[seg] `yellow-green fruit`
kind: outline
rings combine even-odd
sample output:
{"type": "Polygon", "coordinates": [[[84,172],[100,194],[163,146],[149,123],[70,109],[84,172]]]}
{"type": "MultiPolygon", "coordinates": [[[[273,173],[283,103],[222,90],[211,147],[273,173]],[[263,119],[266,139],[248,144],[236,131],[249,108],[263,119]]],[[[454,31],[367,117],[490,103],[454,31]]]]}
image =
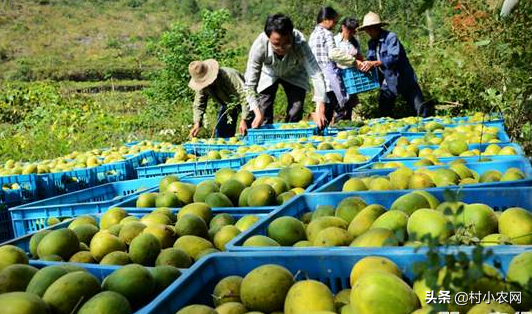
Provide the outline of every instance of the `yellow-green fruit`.
{"type": "Polygon", "coordinates": [[[411,189],[422,189],[434,187],[435,185],[431,178],[427,174],[423,173],[414,173],[410,178],[408,182],[408,188],[411,189]]]}
{"type": "Polygon", "coordinates": [[[32,278],[38,271],[38,269],[32,266],[24,264],[14,264],[5,267],[0,273],[0,294],[5,293],[19,291],[25,291],[28,285],[32,278]]]}
{"type": "Polygon", "coordinates": [[[43,296],[43,301],[47,303],[53,313],[62,314],[69,314],[73,313],[75,309],[96,294],[101,291],[100,283],[97,278],[87,272],[81,271],[75,271],[62,276],[49,286],[43,296]]]}
{"type": "Polygon", "coordinates": [[[235,171],[229,168],[222,168],[216,172],[214,177],[214,181],[220,185],[224,184],[225,182],[229,180],[235,175],[235,171]]]}
{"type": "Polygon", "coordinates": [[[125,223],[119,233],[119,238],[123,241],[128,245],[130,244],[132,240],[144,230],[147,226],[143,223],[135,221],[125,223]]]}
{"type": "Polygon", "coordinates": [[[233,179],[238,181],[245,185],[247,187],[251,186],[251,185],[255,179],[255,178],[252,172],[245,170],[241,170],[237,172],[236,172],[232,178],[233,179]]]}
{"type": "Polygon", "coordinates": [[[268,237],[261,235],[255,235],[245,240],[242,246],[249,247],[275,247],[280,246],[280,244],[274,240],[268,237]]]}
{"type": "Polygon", "coordinates": [[[266,184],[260,184],[251,188],[247,195],[247,205],[253,207],[269,206],[275,203],[275,199],[276,195],[274,189],[270,185],[266,184]]]}
{"type": "Polygon", "coordinates": [[[196,202],[204,202],[207,196],[212,193],[219,192],[219,188],[215,182],[211,180],[207,180],[200,183],[196,186],[196,189],[193,197],[193,201],[196,202]]]}
{"type": "Polygon", "coordinates": [[[305,239],[305,229],[301,221],[300,221],[295,218],[287,216],[283,216],[285,217],[280,217],[271,222],[268,228],[268,236],[274,240],[282,246],[291,246],[297,242],[305,239]]]}
{"type": "Polygon", "coordinates": [[[197,304],[193,304],[195,305],[190,305],[183,308],[179,310],[176,314],[218,314],[214,309],[208,306],[197,304]]]}
{"type": "Polygon", "coordinates": [[[430,204],[427,199],[423,196],[419,194],[415,193],[410,193],[397,198],[392,204],[390,210],[396,210],[401,211],[409,215],[413,214],[417,210],[423,208],[430,208],[430,204]]]}
{"type": "Polygon", "coordinates": [[[226,303],[231,302],[241,302],[240,295],[240,291],[243,278],[238,276],[228,276],[219,281],[214,288],[213,293],[213,304],[216,306],[226,303]]]}
{"type": "Polygon", "coordinates": [[[211,219],[211,220],[209,224],[209,228],[219,227],[220,228],[226,225],[234,225],[235,223],[235,219],[229,214],[225,213],[221,213],[216,215],[211,219]]]}
{"type": "Polygon", "coordinates": [[[208,204],[200,202],[194,202],[196,203],[189,204],[181,208],[177,214],[177,218],[178,220],[182,217],[187,214],[193,214],[198,216],[203,219],[206,223],[210,223],[212,216],[212,210],[210,206],[208,204]]]}
{"type": "Polygon", "coordinates": [[[348,232],[347,230],[341,228],[335,227],[329,227],[320,231],[316,236],[313,242],[313,246],[323,247],[346,246],[348,246],[352,240],[352,236],[348,232]]]}
{"type": "Polygon", "coordinates": [[[89,224],[82,224],[72,229],[76,234],[80,242],[86,244],[90,244],[90,242],[92,238],[99,230],[95,225],[89,224]]]}
{"type": "Polygon", "coordinates": [[[449,220],[450,221],[457,227],[460,222],[459,216],[463,215],[463,210],[466,205],[465,203],[461,202],[443,202],[435,209],[445,214],[449,220]]]}
{"type": "Polygon", "coordinates": [[[97,262],[94,258],[90,252],[86,251],[80,251],[71,256],[68,262],[75,263],[97,263],[97,262]]]}
{"type": "Polygon", "coordinates": [[[199,259],[198,258],[198,254],[207,249],[214,248],[213,244],[207,240],[200,237],[194,236],[182,236],[176,240],[173,247],[184,251],[191,257],[195,260],[199,259]]]}
{"type": "Polygon", "coordinates": [[[468,145],[466,141],[457,139],[458,140],[453,140],[449,142],[449,150],[454,156],[458,156],[464,152],[468,150],[468,145]]]}
{"type": "Polygon", "coordinates": [[[473,174],[469,168],[466,165],[462,164],[452,164],[454,165],[450,165],[449,168],[458,174],[461,180],[469,178],[473,178],[473,174]]]}
{"type": "Polygon", "coordinates": [[[265,313],[270,313],[276,311],[282,310],[288,292],[290,288],[294,283],[293,275],[286,268],[276,265],[269,265],[267,264],[254,269],[245,276],[241,284],[240,297],[246,308],[252,311],[259,311],[265,313]]]}
{"type": "Polygon", "coordinates": [[[107,232],[100,231],[93,237],[90,243],[90,252],[96,261],[100,261],[103,257],[112,252],[121,251],[125,252],[127,248],[125,243],[119,238],[107,232]]]}
{"type": "Polygon", "coordinates": [[[502,177],[502,173],[500,171],[494,170],[489,170],[485,172],[480,176],[480,182],[483,183],[499,182],[500,181],[502,177]]]}
{"type": "Polygon", "coordinates": [[[511,168],[507,170],[500,179],[501,182],[514,181],[526,179],[524,173],[520,170],[516,168],[511,168]]]}
{"type": "Polygon", "coordinates": [[[497,313],[513,314],[516,312],[515,311],[510,305],[506,304],[501,304],[493,301],[489,303],[491,304],[484,303],[475,305],[466,313],[469,314],[476,314],[497,313]]]}
{"type": "Polygon", "coordinates": [[[281,205],[285,203],[291,199],[296,196],[296,193],[292,191],[287,191],[277,196],[276,201],[277,205],[281,205]]]}
{"type": "Polygon", "coordinates": [[[191,214],[185,214],[176,222],[175,227],[175,232],[178,237],[186,235],[192,235],[201,237],[205,238],[208,234],[208,229],[207,225],[203,219],[198,216],[191,214]]]}
{"type": "Polygon", "coordinates": [[[128,314],[132,313],[132,310],[128,300],[120,294],[112,291],[105,291],[97,294],[87,301],[79,310],[76,314],[128,314]]]}
{"type": "Polygon", "coordinates": [[[159,241],[162,249],[167,248],[172,246],[176,238],[175,230],[172,226],[156,224],[153,224],[144,229],[142,233],[146,233],[154,235],[159,241]]]}
{"type": "Polygon", "coordinates": [[[438,199],[428,192],[423,190],[419,190],[412,193],[417,194],[424,196],[427,200],[429,202],[431,210],[432,209],[436,209],[439,205],[440,203],[438,199]]]}
{"type": "Polygon", "coordinates": [[[350,245],[352,247],[373,247],[394,246],[398,246],[399,241],[394,233],[390,230],[386,229],[375,228],[367,231],[363,234],[356,238],[350,245]]]}
{"type": "Polygon", "coordinates": [[[246,215],[242,217],[234,224],[236,228],[237,228],[242,232],[246,231],[248,229],[252,226],[257,222],[258,222],[260,218],[258,216],[254,215],[246,215]]]}
{"type": "Polygon", "coordinates": [[[239,229],[234,226],[230,225],[221,228],[215,235],[213,240],[215,247],[221,251],[225,251],[225,248],[226,244],[241,233],[239,229]]]}
{"type": "Polygon", "coordinates": [[[307,240],[304,240],[300,241],[294,244],[293,247],[313,247],[312,242],[311,242],[307,240]]]}
{"type": "Polygon", "coordinates": [[[349,234],[355,238],[361,235],[365,232],[371,228],[371,226],[377,218],[386,212],[386,209],[382,206],[377,204],[373,204],[366,207],[360,211],[350,223],[348,229],[349,234]]]}
{"type": "Polygon", "coordinates": [[[460,177],[457,173],[450,169],[442,168],[441,169],[437,169],[433,171],[433,173],[432,177],[433,181],[437,187],[443,187],[457,185],[460,181],[460,177]]]}
{"type": "Polygon", "coordinates": [[[137,264],[148,266],[153,266],[161,250],[161,244],[158,238],[151,234],[147,233],[142,233],[133,239],[129,247],[129,254],[132,261],[137,264]]]}
{"type": "Polygon", "coordinates": [[[143,208],[149,208],[156,207],[157,193],[144,193],[138,196],[136,203],[136,207],[143,208]]]}
{"type": "Polygon", "coordinates": [[[330,217],[321,217],[311,221],[307,227],[305,231],[306,233],[307,239],[313,243],[319,232],[324,229],[330,227],[338,227],[343,229],[347,229],[348,225],[343,219],[336,217],[330,217]]]}
{"type": "Polygon", "coordinates": [[[155,266],[161,266],[165,265],[169,266],[173,266],[177,268],[189,268],[193,263],[191,258],[185,251],[175,248],[168,248],[161,251],[156,259],[155,266]]]}
{"type": "Polygon", "coordinates": [[[303,166],[291,166],[288,175],[288,183],[293,187],[307,188],[310,184],[311,185],[314,179],[313,174],[311,170],[303,166]]]}
{"type": "Polygon", "coordinates": [[[177,176],[173,175],[168,175],[170,176],[165,176],[159,183],[159,191],[162,192],[166,191],[167,188],[171,183],[180,181],[179,180],[179,178],[177,176]]]}
{"type": "Polygon", "coordinates": [[[0,246],[0,272],[6,267],[13,264],[29,264],[29,259],[23,250],[15,246],[11,245],[0,246]]]}
{"type": "Polygon", "coordinates": [[[167,186],[166,192],[170,192],[174,194],[178,199],[180,203],[180,204],[184,205],[192,203],[195,190],[194,186],[190,184],[181,182],[173,182],[167,186]]]}
{"type": "Polygon", "coordinates": [[[155,283],[155,294],[159,294],[169,286],[181,275],[181,271],[177,268],[172,266],[166,265],[161,266],[157,266],[149,269],[154,279],[155,283]]]}
{"type": "Polygon", "coordinates": [[[311,217],[310,221],[314,220],[321,217],[334,216],[335,216],[335,210],[333,206],[331,205],[319,205],[315,208],[317,209],[313,212],[310,212],[311,217]]]}
{"type": "MultiPolygon", "coordinates": [[[[120,208],[111,208],[105,213],[101,216],[100,221],[100,229],[107,229],[113,226],[114,225],[119,224],[121,220],[127,216],[127,212],[124,209],[120,208]]],[[[139,207],[143,207],[141,206],[136,206],[139,207]]],[[[140,195],[139,198],[140,200],[140,195]]]]}
{"type": "Polygon", "coordinates": [[[348,180],[343,184],[342,191],[346,192],[357,191],[364,191],[368,189],[366,185],[361,179],[357,178],[351,178],[348,180]]]}
{"type": "Polygon", "coordinates": [[[68,226],[68,228],[73,230],[77,227],[84,224],[89,224],[97,227],[98,226],[97,222],[95,218],[91,216],[80,216],[73,220],[68,226]]]}
{"type": "Polygon", "coordinates": [[[208,195],[205,199],[205,203],[211,207],[215,208],[216,207],[233,207],[234,205],[229,198],[224,194],[220,192],[216,192],[208,195]]]}
{"type": "Polygon", "coordinates": [[[231,200],[232,204],[238,204],[239,197],[242,192],[246,187],[246,185],[235,179],[230,179],[228,180],[227,180],[222,184],[220,188],[220,192],[227,196],[230,200],[231,200]]]}
{"type": "Polygon", "coordinates": [[[372,180],[371,181],[368,186],[369,190],[376,191],[392,190],[391,189],[391,185],[389,180],[385,178],[380,177],[372,180]]]}
{"type": "Polygon", "coordinates": [[[447,228],[447,223],[449,222],[444,214],[436,210],[430,209],[419,209],[412,214],[409,218],[407,226],[407,229],[409,240],[426,240],[427,237],[431,239],[437,239],[441,244],[450,236],[449,231],[447,228]]]}
{"type": "Polygon", "coordinates": [[[335,312],[336,308],[335,307],[333,295],[327,286],[318,281],[312,280],[306,280],[295,283],[288,292],[285,300],[284,309],[284,314],[302,314],[325,311],[335,312]]]}
{"type": "Polygon", "coordinates": [[[131,264],[132,262],[130,258],[128,253],[121,251],[115,251],[106,255],[101,259],[100,264],[101,265],[124,265],[131,264]]]}
{"type": "Polygon", "coordinates": [[[177,196],[177,195],[172,192],[160,192],[159,194],[158,192],[155,202],[155,206],[159,208],[160,207],[175,208],[179,207],[181,203],[177,196]]]}
{"type": "Polygon", "coordinates": [[[350,274],[350,283],[353,287],[359,278],[365,274],[375,271],[379,271],[386,272],[401,278],[402,274],[400,270],[396,264],[388,258],[375,256],[367,256],[358,261],[353,267],[350,274]]]}
{"type": "Polygon", "coordinates": [[[349,197],[342,200],[338,205],[335,212],[335,216],[341,218],[349,224],[354,218],[354,217],[358,215],[360,211],[366,207],[367,205],[362,198],[358,197],[349,197]]]}
{"type": "Polygon", "coordinates": [[[357,314],[409,314],[420,307],[418,298],[409,286],[402,280],[396,276],[387,272],[375,271],[363,275],[357,280],[352,288],[351,297],[351,304],[357,314]]]}
{"type": "Polygon", "coordinates": [[[107,291],[114,291],[126,297],[132,306],[135,307],[142,305],[147,301],[151,299],[156,287],[156,283],[150,271],[146,268],[140,265],[134,264],[126,265],[116,270],[105,279],[102,285],[103,289],[107,291]]]}
{"type": "Polygon", "coordinates": [[[335,307],[338,313],[339,310],[340,311],[343,306],[348,305],[350,301],[350,296],[351,290],[350,288],[348,289],[344,289],[340,291],[335,295],[334,300],[335,307]]]}
{"type": "MultiPolygon", "coordinates": [[[[37,249],[40,242],[45,236],[51,232],[51,230],[46,230],[46,229],[35,233],[32,235],[29,244],[29,248],[32,258],[38,258],[37,249]]],[[[15,246],[5,245],[0,248],[0,270],[1,272],[3,262],[6,263],[11,260],[7,256],[11,254],[2,253],[4,248],[11,248],[15,246]]],[[[11,262],[12,264],[17,263],[27,263],[29,262],[24,252],[20,249],[19,256],[23,256],[23,259],[16,262],[11,262]]],[[[4,250],[11,251],[10,249],[6,249],[4,250]]],[[[15,248],[19,249],[18,247],[15,248]]]]}
{"type": "Polygon", "coordinates": [[[528,251],[519,254],[512,259],[508,267],[507,276],[506,278],[508,282],[517,284],[523,287],[527,287],[528,283],[532,280],[532,252],[528,251]]]}
{"type": "Polygon", "coordinates": [[[514,207],[506,210],[499,216],[498,223],[498,228],[500,233],[510,238],[512,243],[518,245],[528,245],[532,244],[532,213],[522,208],[514,207]]]}
{"type": "Polygon", "coordinates": [[[45,236],[39,243],[37,249],[37,253],[40,258],[49,255],[53,254],[57,255],[61,257],[65,260],[67,260],[75,253],[79,250],[79,241],[75,232],[67,228],[55,230],[45,236]]]}
{"type": "Polygon", "coordinates": [[[490,234],[481,239],[480,245],[485,246],[506,245],[511,245],[512,243],[509,237],[506,236],[501,234],[490,234]]]}
{"type": "Polygon", "coordinates": [[[219,314],[244,314],[248,312],[248,311],[244,305],[238,302],[228,302],[223,304],[216,307],[215,311],[219,314]]]}
{"type": "Polygon", "coordinates": [[[5,293],[0,295],[0,307],[2,310],[2,314],[49,314],[49,308],[45,302],[38,296],[32,293],[26,292],[12,292],[10,293],[5,293]]]}
{"type": "Polygon", "coordinates": [[[489,234],[495,233],[498,229],[498,220],[496,215],[494,211],[488,206],[484,204],[469,204],[464,207],[463,214],[457,217],[458,222],[463,224],[465,226],[473,226],[472,231],[477,238],[482,238],[489,234]]]}
{"type": "Polygon", "coordinates": [[[26,292],[30,292],[42,297],[49,286],[58,279],[63,276],[67,274],[69,271],[61,266],[54,265],[52,266],[48,266],[41,269],[32,277],[28,284],[26,288],[26,292]]]}

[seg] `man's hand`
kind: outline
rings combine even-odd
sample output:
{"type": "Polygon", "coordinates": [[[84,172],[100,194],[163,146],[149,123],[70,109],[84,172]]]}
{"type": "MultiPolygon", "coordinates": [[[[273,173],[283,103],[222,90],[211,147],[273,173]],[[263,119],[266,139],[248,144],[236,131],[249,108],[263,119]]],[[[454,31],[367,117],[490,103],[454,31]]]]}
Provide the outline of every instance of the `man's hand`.
{"type": "Polygon", "coordinates": [[[257,108],[253,110],[255,115],[255,117],[252,123],[252,128],[257,128],[261,126],[263,121],[264,121],[264,116],[260,110],[260,109],[257,108]]]}
{"type": "Polygon", "coordinates": [[[239,127],[239,132],[241,135],[245,135],[247,131],[247,124],[245,120],[243,119],[241,119],[239,127]]]}
{"type": "Polygon", "coordinates": [[[192,128],[189,134],[190,139],[191,138],[196,137],[199,132],[201,128],[201,127],[200,123],[195,123],[192,128]]]}
{"type": "Polygon", "coordinates": [[[316,105],[316,110],[314,115],[314,119],[319,129],[323,128],[326,124],[325,109],[325,103],[321,102],[316,105]]]}
{"type": "Polygon", "coordinates": [[[381,66],[382,63],[379,61],[364,61],[359,69],[359,70],[363,72],[367,72],[373,68],[381,66]]]}

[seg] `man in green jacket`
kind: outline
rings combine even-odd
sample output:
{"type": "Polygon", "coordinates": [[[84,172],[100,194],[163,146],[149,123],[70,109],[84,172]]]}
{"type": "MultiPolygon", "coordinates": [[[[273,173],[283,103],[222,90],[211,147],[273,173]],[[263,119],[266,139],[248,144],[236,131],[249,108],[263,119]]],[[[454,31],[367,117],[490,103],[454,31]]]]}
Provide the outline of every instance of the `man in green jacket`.
{"type": "Polygon", "coordinates": [[[239,133],[245,134],[247,129],[246,120],[249,112],[244,91],[244,81],[243,77],[237,70],[230,68],[220,67],[217,61],[213,59],[209,59],[204,61],[194,61],[189,64],[189,71],[191,78],[188,86],[196,92],[193,107],[193,120],[194,124],[190,134],[191,137],[196,137],[202,126],[203,117],[210,97],[220,105],[217,121],[215,128],[216,137],[221,137],[226,138],[235,136],[239,112],[241,112],[241,121],[239,125],[239,133]]]}

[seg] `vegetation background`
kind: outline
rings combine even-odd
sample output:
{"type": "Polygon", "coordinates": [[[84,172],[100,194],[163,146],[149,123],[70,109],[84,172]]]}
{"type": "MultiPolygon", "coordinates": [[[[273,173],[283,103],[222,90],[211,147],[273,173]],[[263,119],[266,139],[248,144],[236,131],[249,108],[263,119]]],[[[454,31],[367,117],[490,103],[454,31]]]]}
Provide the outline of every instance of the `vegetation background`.
{"type": "MultiPolygon", "coordinates": [[[[144,138],[180,142],[186,139],[192,120],[191,102],[193,95],[187,87],[189,62],[193,59],[215,57],[225,66],[232,66],[244,72],[249,46],[261,31],[267,14],[283,12],[291,16],[297,27],[308,36],[312,30],[318,9],[321,5],[331,5],[344,16],[352,16],[360,19],[370,10],[377,12],[390,23],[389,29],[396,31],[407,50],[426,97],[439,106],[439,114],[499,111],[505,115],[509,134],[530,152],[532,147],[532,1],[521,1],[509,17],[499,17],[502,0],[370,0],[305,1],[289,0],[268,1],[241,0],[0,0],[0,159],[35,160],[59,156],[74,150],[84,150],[121,144],[127,141],[144,138]]],[[[376,91],[362,95],[356,114],[362,119],[376,116],[376,91]]],[[[282,91],[276,101],[276,116],[281,118],[285,100],[282,91]]],[[[215,106],[209,106],[206,128],[212,128],[215,115],[215,106]]],[[[358,34],[364,48],[368,39],[365,34],[358,34]]],[[[310,113],[313,106],[309,97],[305,110],[310,113]]],[[[410,114],[403,106],[397,116],[410,114]]]]}

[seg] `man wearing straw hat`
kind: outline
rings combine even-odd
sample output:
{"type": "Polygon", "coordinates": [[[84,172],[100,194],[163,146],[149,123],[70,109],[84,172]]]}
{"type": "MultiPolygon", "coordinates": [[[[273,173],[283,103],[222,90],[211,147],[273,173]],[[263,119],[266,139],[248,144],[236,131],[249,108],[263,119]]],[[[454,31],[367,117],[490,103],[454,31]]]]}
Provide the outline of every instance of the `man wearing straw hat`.
{"type": "Polygon", "coordinates": [[[368,50],[367,57],[368,61],[364,62],[360,70],[366,72],[374,68],[378,68],[379,76],[381,80],[381,88],[379,98],[379,109],[382,116],[392,116],[395,103],[398,95],[402,95],[408,105],[415,109],[417,115],[426,117],[432,114],[432,110],[429,105],[424,103],[424,98],[413,69],[406,54],[404,47],[398,39],[396,34],[382,28],[383,26],[389,24],[380,19],[376,13],[370,12],[364,15],[363,24],[358,30],[364,30],[371,38],[368,44],[368,50]]]}
{"type": "Polygon", "coordinates": [[[193,119],[194,125],[190,132],[190,137],[196,137],[202,125],[203,118],[209,98],[214,99],[220,106],[220,108],[215,129],[216,137],[221,137],[225,138],[234,136],[236,132],[236,127],[238,118],[238,114],[241,110],[241,121],[239,125],[239,133],[245,134],[247,127],[245,120],[248,114],[248,108],[244,92],[244,82],[243,77],[237,70],[230,68],[220,67],[217,61],[213,59],[209,59],[204,61],[194,61],[189,64],[189,71],[191,78],[188,86],[195,91],[195,97],[193,105],[193,119]]]}

